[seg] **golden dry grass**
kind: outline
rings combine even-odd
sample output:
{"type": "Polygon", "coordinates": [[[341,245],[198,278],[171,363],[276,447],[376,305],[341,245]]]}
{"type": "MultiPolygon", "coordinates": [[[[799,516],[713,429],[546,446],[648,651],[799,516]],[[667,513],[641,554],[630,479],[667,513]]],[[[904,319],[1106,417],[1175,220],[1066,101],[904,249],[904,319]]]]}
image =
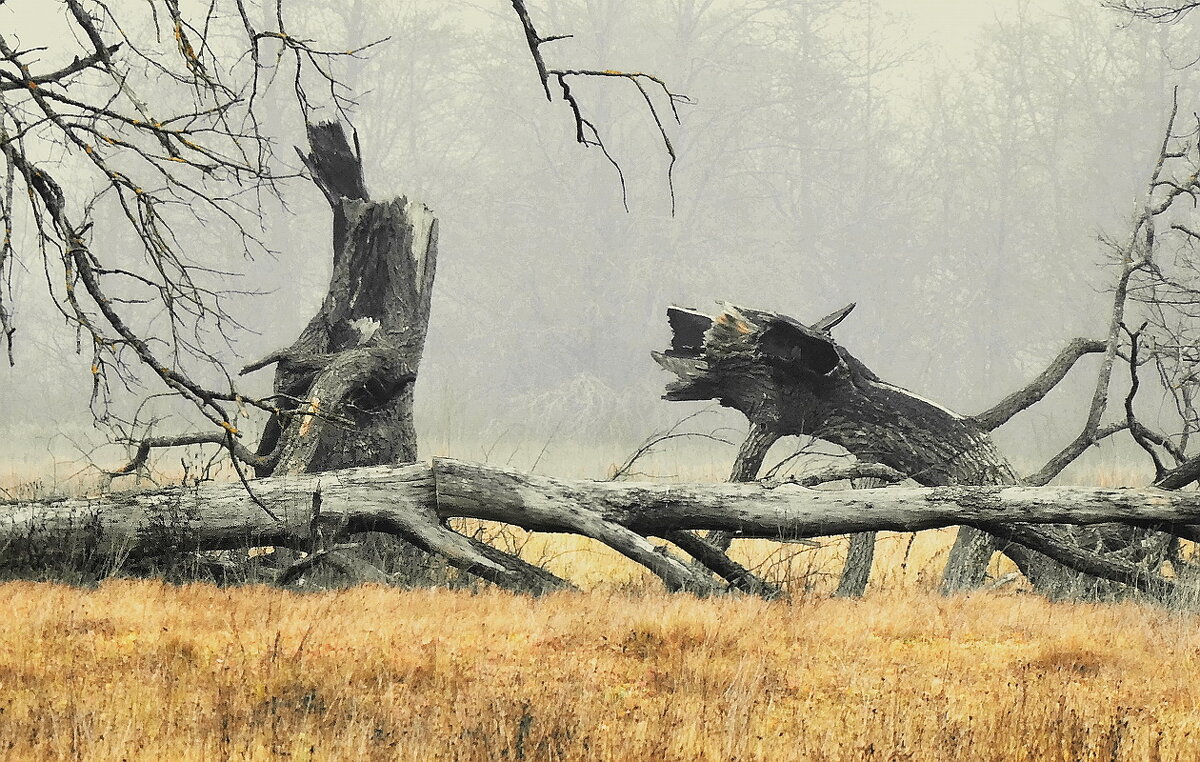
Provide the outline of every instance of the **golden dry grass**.
{"type": "Polygon", "coordinates": [[[496,592],[402,591],[369,587],[307,596],[258,587],[232,589],[111,581],[92,591],[24,582],[0,586],[0,759],[139,760],[287,759],[938,760],[1190,760],[1199,758],[1200,687],[1190,678],[1200,657],[1199,617],[1133,605],[1052,604],[1030,596],[986,594],[945,600],[932,594],[952,531],[918,534],[881,533],[869,598],[860,602],[828,600],[841,568],[845,541],[825,540],[821,549],[764,542],[736,542],[735,555],[768,576],[788,583],[793,603],[667,596],[645,570],[586,538],[507,533],[493,540],[593,591],[534,600],[496,592]]]}
{"type": "Polygon", "coordinates": [[[1027,596],[978,595],[948,600],[916,592],[855,602],[814,598],[797,603],[659,595],[559,594],[537,600],[495,592],[406,591],[369,587],[306,596],[267,588],[174,587],[150,582],[109,582],[92,591],[29,582],[0,585],[0,753],[12,760],[218,760],[223,759],[576,760],[1192,760],[1198,757],[1200,619],[1136,605],[1062,605],[1027,596]]]}

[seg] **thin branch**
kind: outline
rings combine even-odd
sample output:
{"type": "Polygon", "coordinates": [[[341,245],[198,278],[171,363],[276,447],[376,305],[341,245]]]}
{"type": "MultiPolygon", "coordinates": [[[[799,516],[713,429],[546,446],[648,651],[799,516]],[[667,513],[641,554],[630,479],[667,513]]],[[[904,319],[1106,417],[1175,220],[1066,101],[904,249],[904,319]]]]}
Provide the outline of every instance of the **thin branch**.
{"type": "Polygon", "coordinates": [[[234,457],[252,466],[259,466],[269,462],[269,456],[260,456],[251,452],[235,439],[231,446],[224,431],[210,431],[188,434],[145,438],[136,442],[136,450],[134,456],[125,464],[112,470],[102,470],[107,477],[114,478],[132,474],[145,465],[152,450],[202,444],[219,444],[229,450],[234,457]]]}
{"type": "Polygon", "coordinates": [[[1126,396],[1124,403],[1126,415],[1126,423],[1135,441],[1150,457],[1155,469],[1155,480],[1161,479],[1166,470],[1161,459],[1151,443],[1145,436],[1138,424],[1133,405],[1137,393],[1140,387],[1138,354],[1141,331],[1145,329],[1146,325],[1144,322],[1136,332],[1125,329],[1130,341],[1130,347],[1128,357],[1128,364],[1130,376],[1130,388],[1126,396]]]}
{"type": "Polygon", "coordinates": [[[530,52],[535,64],[548,102],[553,101],[549,83],[549,74],[540,51],[540,45],[552,39],[562,39],[563,35],[550,38],[543,38],[539,36],[533,24],[523,0],[512,0],[513,7],[522,24],[530,52]]]}
{"type": "Polygon", "coordinates": [[[710,412],[711,408],[705,408],[689,414],[679,420],[666,430],[652,434],[628,456],[624,462],[607,476],[610,481],[617,481],[633,474],[633,467],[643,458],[661,444],[675,439],[694,438],[705,439],[732,446],[733,442],[720,436],[715,432],[685,432],[680,430],[685,424],[703,414],[710,412]]]}
{"type": "Polygon", "coordinates": [[[16,77],[2,70],[0,72],[0,91],[24,89],[34,89],[38,86],[62,80],[72,75],[95,67],[101,62],[106,60],[120,49],[121,44],[117,43],[106,47],[103,52],[97,52],[83,58],[77,58],[70,64],[56,71],[40,75],[32,75],[28,79],[16,77]]]}
{"type": "Polygon", "coordinates": [[[690,555],[706,568],[726,580],[732,588],[769,599],[776,599],[784,597],[784,592],[780,587],[756,575],[751,571],[728,557],[725,552],[694,532],[680,531],[664,532],[663,538],[671,542],[690,555]]]}
{"type": "Polygon", "coordinates": [[[538,32],[530,16],[524,0],[511,0],[513,8],[520,22],[542,86],[548,101],[554,102],[549,79],[554,78],[560,87],[563,100],[571,111],[576,130],[576,141],[586,147],[598,147],[617,173],[622,193],[622,203],[628,211],[627,190],[623,170],[604,142],[596,125],[585,116],[583,108],[567,81],[567,77],[604,78],[623,78],[634,84],[645,103],[658,132],[660,142],[668,156],[667,181],[673,215],[676,201],[674,190],[673,173],[677,155],[658,105],[647,88],[646,83],[652,84],[656,90],[661,90],[675,123],[680,122],[677,104],[692,102],[687,96],[672,92],[661,78],[647,73],[606,70],[552,68],[547,65],[541,51],[542,44],[572,36],[566,35],[541,36],[538,32]]]}
{"type": "Polygon", "coordinates": [[[897,483],[909,478],[904,474],[884,464],[859,462],[847,465],[835,465],[778,480],[774,479],[764,480],[764,486],[774,488],[787,483],[806,487],[813,487],[825,483],[855,479],[876,479],[888,483],[897,483]]]}

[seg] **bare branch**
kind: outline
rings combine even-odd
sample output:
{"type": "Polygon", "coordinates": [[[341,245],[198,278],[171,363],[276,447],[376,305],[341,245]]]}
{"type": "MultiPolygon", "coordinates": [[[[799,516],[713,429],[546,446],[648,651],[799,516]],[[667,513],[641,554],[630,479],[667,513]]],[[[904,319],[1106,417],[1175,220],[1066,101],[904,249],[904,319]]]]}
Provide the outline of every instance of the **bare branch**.
{"type": "Polygon", "coordinates": [[[904,474],[884,464],[859,462],[846,465],[835,465],[778,480],[771,479],[763,480],[763,485],[773,488],[785,484],[794,484],[806,487],[812,487],[830,482],[857,479],[875,479],[885,483],[897,483],[909,478],[904,474]]]}
{"type": "Polygon", "coordinates": [[[235,439],[231,448],[225,431],[210,431],[188,434],[145,438],[137,442],[134,456],[124,465],[114,469],[102,471],[108,476],[113,478],[132,474],[145,465],[152,450],[202,444],[218,444],[229,449],[234,457],[252,466],[261,465],[269,461],[269,457],[259,456],[251,452],[235,439]]]}
{"type": "Polygon", "coordinates": [[[1165,472],[1165,468],[1161,459],[1139,425],[1134,410],[1133,404],[1140,386],[1138,354],[1140,334],[1147,324],[1143,324],[1136,332],[1125,329],[1130,341],[1130,347],[1128,357],[1128,364],[1130,376],[1130,388],[1124,402],[1126,414],[1126,424],[1136,442],[1149,456],[1155,468],[1155,480],[1161,479],[1165,472]]]}
{"type": "Polygon", "coordinates": [[[608,479],[614,481],[623,479],[634,474],[633,467],[659,445],[675,439],[695,438],[711,440],[723,444],[732,445],[732,441],[721,436],[716,432],[689,432],[680,430],[684,424],[711,410],[707,408],[689,414],[679,420],[666,430],[652,434],[628,456],[624,462],[609,473],[608,479]]]}
{"type": "Polygon", "coordinates": [[[40,75],[32,75],[28,79],[18,78],[0,69],[0,91],[24,89],[34,89],[39,86],[51,83],[56,83],[72,75],[96,66],[101,62],[106,60],[120,49],[122,45],[118,43],[105,47],[103,52],[97,52],[83,58],[77,58],[70,64],[56,71],[40,75]]]}
{"type": "Polygon", "coordinates": [[[512,5],[520,22],[541,83],[548,101],[554,102],[549,79],[554,78],[559,84],[563,100],[570,108],[576,129],[576,142],[586,147],[598,147],[617,173],[622,193],[623,204],[628,208],[625,179],[620,165],[608,150],[595,124],[586,117],[577,97],[568,83],[568,77],[601,78],[619,78],[628,80],[636,87],[644,101],[658,132],[660,141],[669,158],[667,180],[673,213],[676,206],[673,182],[673,171],[677,156],[658,104],[647,88],[647,82],[665,98],[674,122],[679,123],[677,103],[691,103],[687,96],[672,92],[661,78],[647,73],[605,70],[551,68],[545,62],[541,49],[542,44],[566,38],[571,35],[540,36],[533,23],[523,0],[512,0],[512,5]]]}
{"type": "Polygon", "coordinates": [[[1103,4],[1110,8],[1130,13],[1135,18],[1161,23],[1172,23],[1177,22],[1193,10],[1200,7],[1200,3],[1182,1],[1169,4],[1158,4],[1142,2],[1135,0],[1109,0],[1103,4]]]}
{"type": "Polygon", "coordinates": [[[1108,346],[1106,342],[1077,338],[1069,343],[1042,373],[1025,387],[1010,395],[986,411],[973,417],[975,421],[985,431],[994,430],[1005,423],[1015,415],[1042,400],[1067,374],[1078,360],[1086,354],[1104,352],[1108,346]]]}
{"type": "Polygon", "coordinates": [[[1128,421],[1122,420],[1101,428],[1086,436],[1082,434],[1069,444],[1049,461],[1037,472],[1023,478],[1023,482],[1032,486],[1040,486],[1045,485],[1087,450],[1091,446],[1110,436],[1128,428],[1128,421]]]}
{"type": "Polygon", "coordinates": [[[726,580],[732,588],[771,599],[784,597],[784,591],[776,585],[757,576],[751,571],[728,557],[725,552],[694,532],[684,531],[664,532],[663,538],[671,542],[690,555],[706,568],[726,580]]]}
{"type": "Polygon", "coordinates": [[[531,20],[523,0],[512,0],[512,5],[520,20],[525,33],[529,49],[535,64],[548,101],[552,102],[553,98],[550,90],[549,79],[549,74],[540,51],[540,45],[551,40],[561,39],[565,36],[558,36],[550,38],[543,38],[539,36],[531,20]]]}
{"type": "Polygon", "coordinates": [[[1056,536],[1045,528],[1035,529],[1030,525],[1015,523],[980,525],[983,529],[996,536],[1015,542],[1044,554],[1078,572],[1127,585],[1160,600],[1168,601],[1177,596],[1179,587],[1177,581],[1149,571],[1144,567],[1119,559],[1090,552],[1056,536]]]}

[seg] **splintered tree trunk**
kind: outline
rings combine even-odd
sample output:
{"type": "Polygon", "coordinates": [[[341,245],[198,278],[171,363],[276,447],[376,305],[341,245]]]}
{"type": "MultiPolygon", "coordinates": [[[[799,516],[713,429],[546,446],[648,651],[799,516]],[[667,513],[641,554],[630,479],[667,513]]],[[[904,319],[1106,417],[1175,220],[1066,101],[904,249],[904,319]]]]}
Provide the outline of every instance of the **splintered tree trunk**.
{"type": "MultiPolygon", "coordinates": [[[[368,193],[356,136],[353,150],[340,123],[308,125],[309,151],[299,155],[332,208],[332,270],[328,291],[321,306],[291,346],[245,368],[244,373],[275,363],[274,391],[280,401],[295,400],[299,409],[290,415],[275,414],[267,423],[257,454],[271,454],[266,466],[258,468],[258,476],[285,475],[361,466],[411,463],[418,457],[413,415],[413,391],[427,330],[437,254],[437,222],[428,207],[402,197],[375,202],[368,193]]],[[[358,534],[359,552],[387,569],[402,570],[409,581],[430,581],[445,569],[408,543],[386,534],[358,534]]]]}
{"type": "MultiPolygon", "coordinates": [[[[839,445],[862,461],[883,463],[926,486],[1018,484],[1019,478],[980,423],[881,379],[831,338],[829,330],[848,314],[849,307],[808,326],[784,315],[726,305],[715,318],[690,309],[670,308],[667,316],[673,332],[671,347],[653,357],[677,378],[667,385],[665,400],[714,400],[745,413],[755,431],[768,431],[780,435],[808,435],[839,445]]],[[[996,547],[994,538],[977,529],[963,528],[955,544],[943,578],[943,590],[951,592],[976,586],[984,579],[987,561],[996,547]]],[[[1035,563],[1038,554],[1021,548],[1010,554],[1030,577],[1046,577],[1045,564],[1035,563]]]]}
{"type": "Polygon", "coordinates": [[[328,292],[319,310],[291,346],[247,367],[243,373],[276,363],[274,390],[281,400],[299,400],[300,412],[289,416],[276,415],[269,421],[259,446],[259,455],[274,454],[271,464],[260,470],[260,476],[292,474],[358,466],[408,463],[417,459],[416,438],[413,422],[413,391],[427,330],[437,251],[437,222],[427,207],[402,197],[383,201],[371,201],[365,186],[361,156],[352,150],[340,123],[328,123],[309,126],[310,152],[301,156],[333,211],[333,267],[328,292]]]}
{"type": "MultiPolygon", "coordinates": [[[[357,138],[352,148],[340,123],[309,125],[310,150],[300,156],[332,209],[333,264],[329,288],[322,305],[292,345],[244,368],[243,374],[275,363],[274,391],[281,405],[294,407],[269,419],[257,451],[266,461],[258,476],[287,476],[355,467],[407,464],[417,459],[417,445],[413,419],[413,391],[426,337],[437,256],[437,222],[428,207],[403,197],[375,202],[367,192],[357,138]]],[[[404,521],[343,525],[323,514],[320,489],[309,504],[311,529],[304,536],[310,556],[292,570],[320,561],[360,579],[383,579],[362,558],[347,558],[341,538],[352,531],[358,555],[370,550],[410,582],[433,582],[428,573],[416,573],[434,555],[457,568],[516,591],[544,591],[571,587],[561,579],[512,555],[454,531],[433,515],[416,513],[404,521]]],[[[446,569],[441,560],[432,565],[439,571],[446,569]]]]}

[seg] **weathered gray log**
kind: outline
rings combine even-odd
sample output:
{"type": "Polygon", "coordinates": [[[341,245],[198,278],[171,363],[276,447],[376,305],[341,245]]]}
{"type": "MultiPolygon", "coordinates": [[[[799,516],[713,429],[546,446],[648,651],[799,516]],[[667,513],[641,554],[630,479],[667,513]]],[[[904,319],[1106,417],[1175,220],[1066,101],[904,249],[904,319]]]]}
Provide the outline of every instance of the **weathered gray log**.
{"type": "Polygon", "coordinates": [[[89,498],[0,503],[0,566],[57,565],[104,567],[130,559],[180,552],[260,546],[282,546],[309,550],[319,545],[316,534],[324,527],[341,534],[376,531],[395,535],[445,559],[454,566],[508,588],[524,592],[541,593],[573,586],[548,572],[446,528],[436,510],[433,477],[428,464],[374,467],[258,479],[249,483],[252,495],[240,484],[208,484],[194,488],[177,488],[137,493],[116,493],[89,498]],[[279,520],[274,520],[258,506],[261,501],[279,520]]]}
{"type": "MultiPolygon", "coordinates": [[[[643,535],[661,535],[678,530],[726,530],[744,537],[791,539],[886,529],[912,531],[961,524],[981,526],[1001,534],[1008,522],[1090,524],[1119,521],[1141,525],[1192,524],[1200,520],[1200,494],[1194,492],[1070,487],[983,487],[899,488],[835,491],[809,489],[793,484],[680,484],[568,481],[449,459],[436,459],[432,467],[421,465],[373,467],[260,479],[250,482],[256,497],[281,518],[273,522],[239,483],[57,500],[0,503],[0,563],[18,563],[52,547],[58,554],[95,563],[159,553],[165,541],[182,550],[203,550],[261,545],[308,547],[313,540],[314,506],[319,504],[321,522],[350,531],[382,531],[402,536],[450,558],[458,566],[510,586],[537,591],[567,586],[552,576],[532,578],[527,570],[510,567],[444,527],[444,520],[455,517],[500,521],[536,531],[567,532],[597,538],[659,574],[671,588],[710,592],[714,587],[685,564],[648,544],[643,535]]],[[[1175,588],[1156,579],[1140,587],[1156,594],[1175,588]]]]}
{"type": "MultiPolygon", "coordinates": [[[[865,594],[873,564],[877,532],[869,531],[850,535],[847,553],[839,583],[835,593],[835,597],[861,598],[865,594]]],[[[887,482],[877,478],[863,478],[852,481],[851,486],[856,489],[877,489],[885,486],[887,482]]]]}
{"type": "MultiPolygon", "coordinates": [[[[768,451],[781,438],[780,434],[772,429],[757,424],[751,420],[747,437],[740,446],[733,465],[729,479],[730,482],[748,482],[757,479],[768,451]]],[[[729,532],[711,532],[704,540],[716,549],[723,552],[729,550],[733,537],[729,532]]]]}
{"type": "Polygon", "coordinates": [[[502,521],[537,531],[574,532],[574,512],[586,508],[606,520],[642,534],[656,535],[675,529],[718,529],[736,532],[739,537],[770,539],[806,538],[876,530],[917,531],[961,524],[988,526],[1012,520],[1030,524],[1093,524],[1118,521],[1135,524],[1190,523],[1200,512],[1200,493],[1143,489],[1001,486],[897,487],[857,490],[816,490],[789,483],[678,484],[565,480],[440,457],[434,460],[439,515],[502,521]]]}

